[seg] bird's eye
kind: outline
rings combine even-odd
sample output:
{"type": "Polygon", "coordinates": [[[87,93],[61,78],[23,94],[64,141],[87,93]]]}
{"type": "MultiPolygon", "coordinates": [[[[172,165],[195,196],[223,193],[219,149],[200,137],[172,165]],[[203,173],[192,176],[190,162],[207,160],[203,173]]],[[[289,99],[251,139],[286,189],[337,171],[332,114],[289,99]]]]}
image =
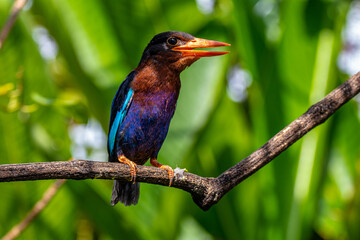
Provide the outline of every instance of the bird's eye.
{"type": "Polygon", "coordinates": [[[171,37],[167,39],[167,43],[170,45],[176,45],[178,43],[178,39],[174,37],[171,37]]]}

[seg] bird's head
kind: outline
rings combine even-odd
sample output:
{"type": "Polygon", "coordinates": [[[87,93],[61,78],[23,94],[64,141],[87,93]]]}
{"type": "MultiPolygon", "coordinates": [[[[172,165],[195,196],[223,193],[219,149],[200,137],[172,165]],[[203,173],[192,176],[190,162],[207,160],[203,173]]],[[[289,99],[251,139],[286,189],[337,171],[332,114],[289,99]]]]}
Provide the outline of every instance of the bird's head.
{"type": "Polygon", "coordinates": [[[143,53],[140,64],[147,62],[149,60],[155,60],[159,64],[163,64],[167,66],[171,69],[175,71],[180,72],[197,60],[202,57],[206,57],[222,55],[230,52],[227,51],[210,51],[194,50],[200,48],[209,48],[216,47],[229,46],[231,45],[226,43],[198,38],[197,38],[187,33],[174,31],[169,31],[155,35],[147,46],[143,53]]]}

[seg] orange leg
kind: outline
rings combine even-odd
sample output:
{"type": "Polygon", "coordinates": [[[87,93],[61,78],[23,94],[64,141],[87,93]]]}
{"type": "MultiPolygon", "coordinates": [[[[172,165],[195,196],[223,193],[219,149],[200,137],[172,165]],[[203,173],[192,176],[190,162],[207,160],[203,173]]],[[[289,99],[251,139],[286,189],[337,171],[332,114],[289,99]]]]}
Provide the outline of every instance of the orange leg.
{"type": "Polygon", "coordinates": [[[155,167],[161,168],[167,170],[169,177],[169,185],[170,187],[172,183],[174,178],[174,171],[171,167],[167,165],[163,165],[158,162],[156,158],[151,158],[150,163],[152,165],[155,167]]]}
{"type": "Polygon", "coordinates": [[[130,171],[131,177],[130,181],[134,181],[132,182],[135,183],[136,177],[136,170],[137,172],[136,164],[132,161],[127,158],[123,155],[119,155],[121,156],[118,156],[118,161],[121,163],[127,164],[130,168],[130,171]]]}

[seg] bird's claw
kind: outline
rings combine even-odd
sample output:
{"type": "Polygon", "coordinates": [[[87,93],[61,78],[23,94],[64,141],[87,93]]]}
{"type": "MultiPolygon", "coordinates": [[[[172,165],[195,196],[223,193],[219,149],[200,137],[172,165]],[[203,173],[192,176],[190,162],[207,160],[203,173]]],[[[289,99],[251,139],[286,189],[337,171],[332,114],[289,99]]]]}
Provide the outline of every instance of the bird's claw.
{"type": "Polygon", "coordinates": [[[121,163],[127,164],[130,168],[130,177],[131,175],[130,181],[134,182],[132,183],[134,184],[136,180],[136,176],[137,168],[135,163],[124,156],[122,155],[118,157],[118,161],[121,163]]]}
{"type": "Polygon", "coordinates": [[[172,185],[174,177],[174,171],[171,167],[167,165],[163,165],[158,162],[156,158],[151,158],[150,163],[152,165],[155,167],[161,168],[166,170],[168,172],[169,178],[169,188],[172,185]]]}
{"type": "Polygon", "coordinates": [[[159,167],[168,171],[169,179],[169,187],[171,186],[174,178],[174,171],[170,166],[166,165],[163,165],[159,167]]]}

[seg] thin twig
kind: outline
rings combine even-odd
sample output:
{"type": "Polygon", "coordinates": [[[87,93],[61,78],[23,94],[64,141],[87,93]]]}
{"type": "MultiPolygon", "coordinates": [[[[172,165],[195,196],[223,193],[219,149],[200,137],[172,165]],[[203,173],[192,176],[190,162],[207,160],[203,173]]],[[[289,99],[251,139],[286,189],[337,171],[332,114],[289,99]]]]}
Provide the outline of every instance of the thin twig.
{"type": "Polygon", "coordinates": [[[19,236],[21,233],[33,220],[47,205],[49,202],[54,196],[58,190],[64,183],[67,180],[63,179],[58,179],[60,180],[55,181],[47,190],[44,194],[41,200],[39,200],[36,204],[23,220],[18,224],[13,227],[2,239],[3,240],[12,240],[19,236]]]}
{"type": "Polygon", "coordinates": [[[3,44],[7,37],[11,29],[14,24],[19,13],[23,8],[25,5],[27,1],[28,0],[15,0],[15,2],[14,2],[11,10],[10,15],[7,20],[0,34],[0,49],[2,48],[3,44]]]}
{"type": "MultiPolygon", "coordinates": [[[[309,108],[305,113],[282,130],[256,151],[240,162],[226,171],[216,178],[206,178],[185,172],[183,177],[175,177],[172,187],[183,189],[191,194],[196,204],[204,210],[208,210],[211,206],[215,204],[229,191],[245,179],[257,171],[268,163],[315,127],[323,123],[331,116],[344,104],[357,95],[360,91],[360,71],[330,93],[323,99],[309,108]]],[[[79,160],[72,161],[52,162],[0,165],[0,182],[51,179],[92,179],[96,178],[103,179],[118,179],[124,181],[129,181],[130,177],[129,167],[123,164],[108,162],[99,162],[79,160]]],[[[168,176],[167,172],[159,168],[144,166],[138,166],[137,171],[137,181],[150,183],[168,186],[168,176]]]]}

